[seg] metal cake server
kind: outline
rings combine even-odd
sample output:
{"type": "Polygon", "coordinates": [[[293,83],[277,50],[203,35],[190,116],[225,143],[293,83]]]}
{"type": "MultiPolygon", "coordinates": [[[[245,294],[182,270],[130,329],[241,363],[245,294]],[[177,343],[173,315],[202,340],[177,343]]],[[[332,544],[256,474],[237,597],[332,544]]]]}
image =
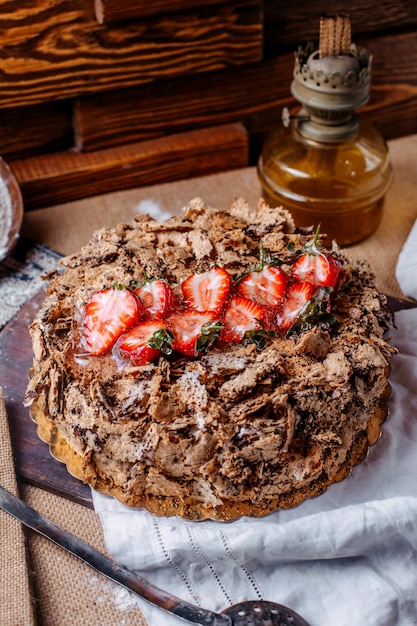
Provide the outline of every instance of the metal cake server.
{"type": "Polygon", "coordinates": [[[203,626],[309,626],[305,620],[292,610],[279,604],[267,601],[248,601],[239,603],[228,608],[221,613],[217,613],[200,608],[162,590],[127,568],[118,564],[79,538],[73,535],[39,513],[24,502],[0,486],[0,508],[13,516],[28,527],[44,536],[74,555],[105,576],[121,585],[147,601],[189,622],[203,626]]]}

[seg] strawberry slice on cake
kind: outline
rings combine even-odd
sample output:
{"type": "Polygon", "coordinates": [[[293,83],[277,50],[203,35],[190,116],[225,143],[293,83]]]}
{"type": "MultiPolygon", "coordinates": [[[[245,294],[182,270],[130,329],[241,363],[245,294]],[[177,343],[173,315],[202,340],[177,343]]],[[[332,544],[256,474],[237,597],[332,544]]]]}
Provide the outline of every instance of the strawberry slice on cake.
{"type": "Polygon", "coordinates": [[[225,269],[216,266],[203,273],[195,273],[191,275],[182,283],[181,288],[186,306],[201,312],[208,311],[220,312],[229,294],[231,281],[228,273],[225,269]]]}
{"type": "Polygon", "coordinates": [[[166,355],[172,352],[171,345],[172,339],[172,335],[163,321],[159,320],[150,320],[141,323],[120,337],[114,346],[113,353],[117,359],[126,359],[130,361],[135,365],[144,365],[150,362],[156,361],[162,353],[166,355]]]}
{"type": "Polygon", "coordinates": [[[129,289],[117,286],[96,292],[91,296],[85,307],[83,323],[83,343],[86,350],[90,355],[99,356],[110,350],[119,336],[137,324],[144,313],[144,308],[136,295],[129,289]]]}
{"type": "Polygon", "coordinates": [[[169,329],[173,334],[172,349],[186,356],[195,357],[207,351],[218,339],[222,326],[215,313],[209,311],[201,312],[190,309],[186,309],[171,316],[167,319],[167,325],[169,329]]]}

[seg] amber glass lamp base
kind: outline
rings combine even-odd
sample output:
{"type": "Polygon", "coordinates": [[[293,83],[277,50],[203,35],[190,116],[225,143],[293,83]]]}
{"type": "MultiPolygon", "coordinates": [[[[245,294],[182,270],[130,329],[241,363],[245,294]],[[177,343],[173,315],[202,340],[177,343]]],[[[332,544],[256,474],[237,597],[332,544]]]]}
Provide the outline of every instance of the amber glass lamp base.
{"type": "Polygon", "coordinates": [[[392,178],[392,171],[385,142],[376,130],[369,127],[361,130],[353,137],[340,143],[326,143],[304,138],[296,123],[290,129],[280,128],[266,139],[258,165],[258,174],[263,190],[263,196],[270,206],[282,206],[291,211],[297,226],[304,227],[321,225],[321,232],[327,234],[327,243],[334,239],[342,246],[349,246],[370,236],[377,228],[381,220],[385,195],[392,178]]]}

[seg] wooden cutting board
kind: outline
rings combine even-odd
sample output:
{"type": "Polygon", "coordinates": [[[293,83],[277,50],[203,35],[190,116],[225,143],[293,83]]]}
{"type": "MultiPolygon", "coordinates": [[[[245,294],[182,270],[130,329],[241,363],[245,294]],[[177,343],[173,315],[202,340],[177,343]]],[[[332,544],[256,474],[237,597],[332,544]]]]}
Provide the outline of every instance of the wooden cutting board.
{"type": "Polygon", "coordinates": [[[32,321],[45,297],[42,290],[38,295],[24,305],[17,315],[4,327],[0,334],[0,384],[3,388],[15,461],[16,473],[19,480],[46,489],[91,508],[93,507],[90,488],[69,474],[65,465],[59,462],[51,456],[48,445],[38,438],[35,424],[30,417],[28,409],[22,406],[28,380],[28,372],[32,362],[32,345],[28,330],[28,326],[32,321]]]}
{"type": "MultiPolygon", "coordinates": [[[[37,437],[36,426],[23,404],[28,378],[28,372],[32,362],[32,347],[28,328],[44,299],[45,295],[43,291],[28,302],[0,333],[0,383],[3,388],[9,421],[17,475],[20,480],[46,489],[91,508],[93,507],[90,488],[69,474],[65,465],[59,462],[51,456],[48,446],[37,437]]],[[[389,302],[393,310],[416,306],[416,304],[389,298],[389,302]]]]}

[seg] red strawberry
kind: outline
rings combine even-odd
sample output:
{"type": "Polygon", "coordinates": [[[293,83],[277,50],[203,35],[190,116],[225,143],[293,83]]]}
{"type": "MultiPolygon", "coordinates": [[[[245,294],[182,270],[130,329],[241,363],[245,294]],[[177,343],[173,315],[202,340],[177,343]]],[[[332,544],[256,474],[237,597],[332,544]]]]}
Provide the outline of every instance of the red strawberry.
{"type": "Polygon", "coordinates": [[[206,272],[200,274],[196,273],[191,275],[182,283],[181,288],[184,298],[185,304],[190,308],[199,311],[209,311],[220,312],[228,295],[230,288],[230,277],[225,269],[218,267],[214,267],[206,272]]]}
{"type": "Polygon", "coordinates": [[[322,286],[328,286],[334,288],[337,283],[341,266],[340,262],[329,254],[318,252],[314,254],[307,252],[299,257],[292,266],[292,276],[299,282],[307,281],[317,287],[322,286]]]}
{"type": "Polygon", "coordinates": [[[187,356],[194,357],[206,351],[217,339],[221,329],[221,325],[215,313],[209,311],[203,312],[187,309],[169,317],[167,320],[167,324],[173,335],[172,349],[177,351],[187,356]]]}
{"type": "Polygon", "coordinates": [[[108,351],[113,345],[119,336],[137,324],[144,312],[144,308],[136,295],[128,289],[122,288],[108,288],[95,293],[91,297],[85,308],[83,323],[84,337],[84,343],[87,351],[92,355],[98,356],[108,351]]]}
{"type": "Polygon", "coordinates": [[[285,293],[287,281],[287,277],[285,273],[280,267],[276,266],[265,265],[260,271],[253,271],[246,275],[239,283],[236,291],[240,295],[256,301],[263,305],[270,307],[276,307],[281,301],[285,293]]]}
{"type": "Polygon", "coordinates": [[[171,351],[170,345],[172,340],[172,334],[169,332],[165,323],[159,320],[149,320],[141,323],[120,337],[113,348],[113,352],[116,358],[123,358],[133,362],[136,365],[144,365],[159,358],[161,352],[168,355],[171,351]]]}
{"type": "Polygon", "coordinates": [[[297,319],[304,306],[310,301],[317,289],[310,282],[305,281],[303,282],[295,282],[291,284],[287,291],[287,294],[284,302],[277,315],[277,326],[283,331],[287,331],[297,319]]]}
{"type": "Polygon", "coordinates": [[[311,245],[305,247],[304,252],[295,262],[292,267],[292,275],[297,281],[302,282],[307,281],[317,287],[328,287],[335,288],[338,281],[341,265],[340,261],[328,253],[321,251],[318,242],[320,231],[320,224],[317,228],[314,239],[311,245]]]}
{"type": "Polygon", "coordinates": [[[166,317],[174,307],[174,294],[172,289],[168,283],[162,279],[157,279],[146,282],[143,286],[136,290],[146,310],[146,315],[148,319],[162,319],[166,317]]]}
{"type": "Polygon", "coordinates": [[[262,330],[264,318],[264,309],[259,303],[242,296],[234,296],[231,300],[223,316],[224,328],[221,334],[221,340],[227,342],[241,342],[247,332],[262,330]]]}

